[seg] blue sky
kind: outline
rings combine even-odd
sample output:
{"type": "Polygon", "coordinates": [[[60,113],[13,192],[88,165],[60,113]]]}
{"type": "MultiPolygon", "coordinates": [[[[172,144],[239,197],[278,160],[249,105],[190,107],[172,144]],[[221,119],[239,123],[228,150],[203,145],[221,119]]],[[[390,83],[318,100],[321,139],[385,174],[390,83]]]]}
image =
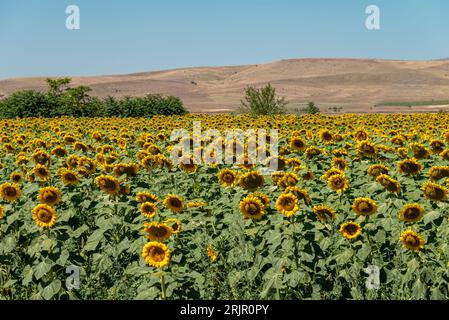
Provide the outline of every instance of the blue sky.
{"type": "Polygon", "coordinates": [[[24,76],[51,76],[116,74],[194,66],[212,66],[263,63],[285,58],[337,57],[400,59],[436,59],[449,57],[449,1],[442,0],[259,0],[71,0],[0,0],[0,78],[24,76]],[[365,8],[372,3],[380,8],[381,30],[373,31],[365,29],[365,8]],[[66,15],[65,8],[72,4],[78,5],[81,12],[81,29],[69,31],[65,26],[66,15]]]}

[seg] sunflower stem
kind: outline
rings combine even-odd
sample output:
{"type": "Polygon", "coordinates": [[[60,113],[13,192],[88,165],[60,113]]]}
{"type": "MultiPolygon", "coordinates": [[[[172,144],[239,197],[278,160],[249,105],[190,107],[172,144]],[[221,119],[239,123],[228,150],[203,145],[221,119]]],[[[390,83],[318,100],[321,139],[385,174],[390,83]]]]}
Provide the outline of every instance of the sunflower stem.
{"type": "Polygon", "coordinates": [[[165,275],[162,271],[161,276],[161,296],[162,300],[166,300],[166,290],[165,279],[165,275]]]}

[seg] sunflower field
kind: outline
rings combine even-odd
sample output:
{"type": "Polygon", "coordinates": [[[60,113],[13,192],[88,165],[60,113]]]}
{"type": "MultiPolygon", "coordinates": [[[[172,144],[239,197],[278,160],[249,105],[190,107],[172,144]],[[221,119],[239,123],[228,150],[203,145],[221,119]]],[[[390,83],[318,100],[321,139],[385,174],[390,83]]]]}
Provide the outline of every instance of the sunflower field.
{"type": "MultiPolygon", "coordinates": [[[[449,299],[449,208],[448,199],[449,177],[449,114],[303,116],[193,115],[157,116],[150,118],[40,118],[0,120],[0,299],[449,299]],[[278,171],[264,171],[264,164],[173,163],[171,156],[178,140],[170,139],[173,129],[192,130],[193,121],[201,121],[202,127],[220,130],[271,128],[279,133],[278,171]]],[[[211,141],[206,137],[196,137],[202,140],[200,151],[209,143],[224,143],[224,139],[211,141]]]]}

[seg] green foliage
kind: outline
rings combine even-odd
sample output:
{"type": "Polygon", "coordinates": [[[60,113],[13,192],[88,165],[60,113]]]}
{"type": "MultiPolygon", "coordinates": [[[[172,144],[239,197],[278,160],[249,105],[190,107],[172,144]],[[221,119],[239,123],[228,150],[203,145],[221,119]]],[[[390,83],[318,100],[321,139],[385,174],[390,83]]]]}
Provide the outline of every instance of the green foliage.
{"type": "Polygon", "coordinates": [[[47,79],[48,89],[46,93],[33,90],[27,90],[17,91],[7,98],[0,100],[0,118],[54,117],[61,116],[92,117],[114,116],[117,117],[150,117],[156,115],[183,115],[187,113],[182,102],[179,98],[171,96],[164,96],[157,94],[146,95],[145,97],[127,97],[120,99],[109,97],[102,99],[88,95],[93,90],[86,86],[68,87],[71,81],[70,77],[61,79],[47,79]]]}
{"type": "Polygon", "coordinates": [[[305,113],[310,114],[316,114],[320,113],[320,109],[316,106],[314,102],[309,102],[307,107],[304,109],[305,113]]]}
{"type": "Polygon", "coordinates": [[[245,95],[244,100],[241,100],[241,111],[245,113],[256,115],[272,115],[281,114],[285,113],[287,103],[284,97],[281,98],[276,95],[276,91],[274,87],[273,88],[270,83],[264,87],[259,89],[252,87],[248,87],[245,91],[245,95]]]}

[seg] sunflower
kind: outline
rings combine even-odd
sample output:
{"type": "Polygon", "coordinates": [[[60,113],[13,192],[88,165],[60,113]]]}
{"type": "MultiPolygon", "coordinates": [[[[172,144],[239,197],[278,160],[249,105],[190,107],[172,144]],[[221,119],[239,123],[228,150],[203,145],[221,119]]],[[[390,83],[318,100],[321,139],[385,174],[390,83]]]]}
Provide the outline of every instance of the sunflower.
{"type": "Polygon", "coordinates": [[[168,225],[164,223],[155,222],[151,222],[149,223],[145,223],[144,226],[144,230],[142,230],[146,233],[145,237],[153,241],[157,241],[161,242],[166,240],[169,239],[173,232],[172,228],[168,225]]]}
{"type": "Polygon", "coordinates": [[[13,202],[19,199],[21,195],[21,191],[19,185],[12,183],[7,182],[0,185],[0,197],[9,202],[13,202]]]}
{"type": "Polygon", "coordinates": [[[239,205],[241,213],[242,213],[245,218],[249,218],[253,220],[260,220],[264,214],[265,212],[264,213],[265,208],[263,204],[257,197],[253,196],[248,196],[241,200],[239,205]]]}
{"type": "Polygon", "coordinates": [[[430,150],[421,144],[417,143],[412,143],[410,146],[414,155],[414,158],[421,160],[429,157],[430,155],[430,150]]]}
{"type": "Polygon", "coordinates": [[[165,221],[164,223],[170,226],[173,234],[177,234],[181,231],[182,225],[181,221],[175,218],[170,218],[166,220],[165,221]]]}
{"type": "Polygon", "coordinates": [[[344,175],[344,171],[341,170],[337,168],[330,168],[330,169],[326,171],[324,175],[321,176],[321,179],[324,180],[328,180],[331,176],[336,175],[344,175]]]}
{"type": "Polygon", "coordinates": [[[380,174],[376,179],[377,183],[378,182],[386,189],[390,192],[396,193],[400,192],[401,188],[399,182],[389,176],[385,174],[380,174]]]}
{"type": "Polygon", "coordinates": [[[220,184],[226,187],[232,187],[237,181],[237,172],[226,168],[218,172],[218,179],[220,184]]]}
{"type": "Polygon", "coordinates": [[[10,179],[11,181],[16,184],[20,184],[23,180],[23,176],[22,173],[18,172],[13,172],[12,174],[11,172],[10,179]]]}
{"type": "Polygon", "coordinates": [[[255,196],[256,197],[261,201],[265,208],[269,208],[271,203],[270,199],[265,193],[259,192],[254,192],[256,193],[252,193],[251,196],[255,196]]]}
{"type": "Polygon", "coordinates": [[[415,175],[419,173],[422,170],[423,166],[413,158],[411,159],[406,159],[399,162],[398,163],[398,169],[399,173],[403,173],[409,175],[415,175]]]}
{"type": "Polygon", "coordinates": [[[295,151],[305,151],[307,147],[304,141],[300,138],[296,136],[295,136],[291,138],[289,142],[291,148],[295,151]]]}
{"type": "Polygon", "coordinates": [[[342,171],[344,171],[346,170],[348,166],[348,162],[343,158],[339,158],[337,157],[332,159],[332,167],[333,167],[342,171]]]}
{"type": "Polygon", "coordinates": [[[148,243],[144,246],[142,251],[142,255],[146,263],[156,268],[162,268],[168,265],[170,261],[171,252],[165,244],[153,241],[148,243]]]}
{"type": "Polygon", "coordinates": [[[5,211],[3,206],[0,206],[0,220],[2,220],[3,219],[5,215],[5,211]]]}
{"type": "Polygon", "coordinates": [[[303,201],[307,204],[311,204],[311,199],[307,191],[303,189],[301,189],[295,186],[289,186],[291,187],[287,187],[284,191],[284,193],[291,193],[296,196],[297,199],[300,200],[305,200],[303,201]]]}
{"type": "Polygon", "coordinates": [[[195,208],[204,207],[208,205],[208,203],[207,202],[195,201],[190,201],[192,202],[188,202],[187,205],[188,208],[195,208]]]}
{"type": "Polygon", "coordinates": [[[360,142],[358,146],[359,155],[367,157],[372,157],[376,155],[377,154],[377,150],[375,145],[372,143],[368,141],[364,140],[365,141],[360,142]]]}
{"type": "Polygon", "coordinates": [[[207,253],[209,258],[212,263],[214,263],[217,259],[218,256],[216,251],[210,244],[207,249],[207,253]]]}
{"type": "Polygon", "coordinates": [[[51,206],[44,204],[40,204],[33,208],[32,213],[33,218],[38,226],[45,228],[49,228],[53,227],[56,222],[57,216],[56,211],[51,206]]]}
{"type": "Polygon", "coordinates": [[[146,217],[150,219],[154,217],[156,215],[157,211],[157,206],[153,203],[149,202],[145,202],[140,205],[140,212],[146,217]]]}
{"type": "Polygon", "coordinates": [[[434,201],[443,201],[447,200],[448,193],[448,189],[441,185],[431,182],[427,182],[422,186],[421,190],[424,192],[424,196],[428,199],[434,201]]]}
{"type": "Polygon", "coordinates": [[[389,173],[389,169],[387,166],[380,164],[373,164],[375,165],[371,165],[368,169],[368,175],[373,177],[377,177],[382,174],[387,174],[389,173]]]}
{"type": "Polygon", "coordinates": [[[139,203],[149,202],[153,203],[157,203],[159,202],[159,198],[155,195],[151,193],[147,192],[138,192],[136,196],[136,201],[139,203]]]}
{"type": "Polygon", "coordinates": [[[407,230],[403,232],[402,231],[400,238],[400,240],[405,248],[417,251],[419,251],[424,248],[425,242],[425,241],[419,234],[412,230],[407,230]]]}
{"type": "Polygon", "coordinates": [[[120,185],[119,181],[115,178],[111,176],[103,175],[99,175],[95,180],[96,183],[99,188],[104,192],[110,195],[116,195],[119,193],[120,189],[120,185]]]}
{"type": "Polygon", "coordinates": [[[171,194],[170,194],[168,195],[167,195],[163,202],[164,205],[173,212],[178,213],[176,212],[180,212],[184,210],[184,206],[183,199],[179,196],[171,194]]]}
{"type": "Polygon", "coordinates": [[[278,211],[288,217],[292,217],[295,213],[299,211],[299,203],[298,198],[294,195],[290,193],[286,194],[284,193],[279,196],[276,202],[276,206],[275,206],[278,211]]]}
{"type": "Polygon", "coordinates": [[[449,166],[434,166],[432,167],[431,167],[428,173],[428,176],[429,174],[431,180],[434,181],[440,180],[440,179],[449,177],[449,166]]]}
{"type": "Polygon", "coordinates": [[[337,175],[332,175],[327,181],[329,187],[333,190],[339,193],[346,191],[349,187],[349,183],[347,178],[342,174],[335,174],[337,175]]]}
{"type": "Polygon", "coordinates": [[[330,220],[335,220],[336,216],[336,211],[332,208],[328,206],[324,205],[313,206],[313,211],[319,220],[320,220],[325,223],[326,223],[330,220]]]}
{"type": "Polygon", "coordinates": [[[241,175],[239,181],[239,185],[244,189],[250,191],[254,191],[258,188],[262,186],[264,183],[264,177],[257,171],[254,171],[241,175]]]}
{"type": "Polygon", "coordinates": [[[69,170],[62,170],[60,174],[61,179],[64,184],[67,185],[76,185],[80,183],[80,180],[77,173],[73,171],[69,170]]]}
{"type": "Polygon", "coordinates": [[[346,222],[341,225],[339,231],[343,236],[344,237],[350,240],[357,238],[360,234],[361,234],[362,230],[361,226],[357,223],[352,221],[348,221],[350,222],[346,222]]]}
{"type": "Polygon", "coordinates": [[[298,176],[294,173],[292,172],[288,172],[290,173],[285,173],[282,177],[278,182],[277,185],[283,190],[284,190],[288,187],[292,186],[296,186],[299,181],[299,180],[298,176]]]}
{"type": "Polygon", "coordinates": [[[40,189],[37,198],[40,203],[46,204],[50,206],[54,206],[58,204],[61,200],[61,191],[58,189],[54,187],[47,187],[40,189]]]}
{"type": "Polygon", "coordinates": [[[38,177],[39,179],[43,181],[47,181],[50,177],[50,172],[46,166],[39,164],[35,166],[33,170],[34,175],[38,177]]]}
{"type": "Polygon", "coordinates": [[[352,210],[358,215],[369,216],[375,214],[377,210],[377,205],[372,199],[366,198],[358,198],[356,199],[355,199],[352,206],[352,210]]]}
{"type": "Polygon", "coordinates": [[[411,204],[406,205],[400,210],[399,215],[400,220],[404,221],[405,222],[417,222],[421,220],[425,212],[425,210],[419,204],[415,203],[411,204]]]}

